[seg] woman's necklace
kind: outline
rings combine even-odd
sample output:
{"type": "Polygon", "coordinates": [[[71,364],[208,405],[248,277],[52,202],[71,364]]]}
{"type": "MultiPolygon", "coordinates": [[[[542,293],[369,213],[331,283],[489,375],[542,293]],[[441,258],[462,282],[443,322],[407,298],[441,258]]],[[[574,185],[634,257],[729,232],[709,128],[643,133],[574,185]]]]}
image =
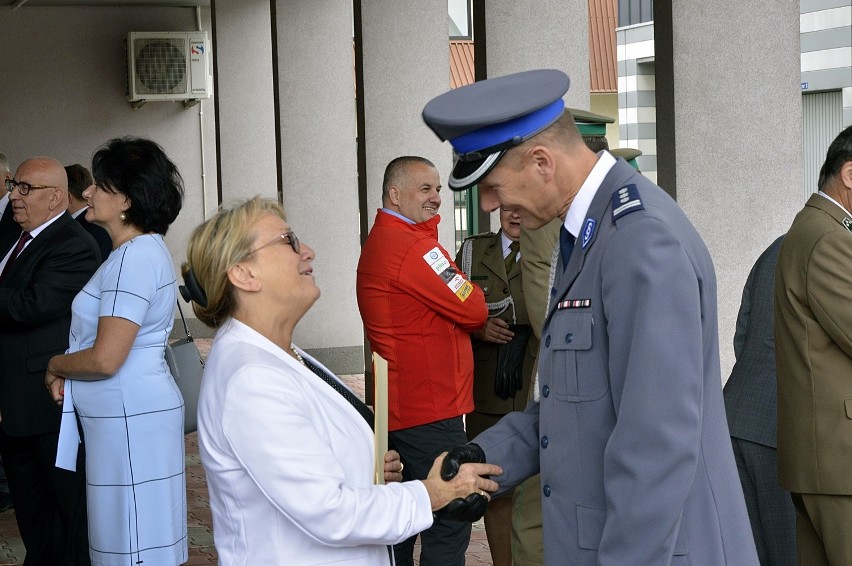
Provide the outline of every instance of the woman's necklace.
{"type": "Polygon", "coordinates": [[[293,344],[291,344],[290,349],[291,352],[298,362],[307,367],[307,366],[304,359],[303,358],[298,352],[293,344]]]}

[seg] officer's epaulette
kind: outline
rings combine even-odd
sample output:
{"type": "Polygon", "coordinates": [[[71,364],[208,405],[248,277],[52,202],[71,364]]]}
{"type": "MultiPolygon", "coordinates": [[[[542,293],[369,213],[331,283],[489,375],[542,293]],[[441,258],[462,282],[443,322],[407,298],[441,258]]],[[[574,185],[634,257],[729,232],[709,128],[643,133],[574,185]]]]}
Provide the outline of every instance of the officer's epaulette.
{"type": "Polygon", "coordinates": [[[612,219],[614,221],[627,214],[640,210],[644,210],[644,206],[640,198],[638,189],[635,184],[630,184],[620,188],[612,194],[612,219]]]}
{"type": "Polygon", "coordinates": [[[481,233],[468,236],[465,240],[492,237],[496,234],[492,232],[483,232],[485,233],[481,233]]]}

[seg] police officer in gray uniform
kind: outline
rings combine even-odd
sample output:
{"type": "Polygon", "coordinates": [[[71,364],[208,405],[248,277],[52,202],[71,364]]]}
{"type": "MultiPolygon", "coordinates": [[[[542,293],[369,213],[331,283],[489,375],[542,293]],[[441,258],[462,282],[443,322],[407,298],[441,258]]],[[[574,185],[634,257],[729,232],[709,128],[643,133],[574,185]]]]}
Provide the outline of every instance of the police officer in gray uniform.
{"type": "Polygon", "coordinates": [[[427,125],[443,140],[449,140],[460,156],[447,185],[457,191],[478,184],[483,210],[517,209],[524,227],[536,229],[556,217],[561,218],[560,255],[544,325],[539,360],[539,402],[531,402],[524,412],[511,413],[473,440],[473,445],[451,451],[448,458],[466,459],[479,446],[487,461],[502,466],[501,489],[509,489],[535,473],[541,472],[545,564],[752,566],[758,562],[727,429],[721,389],[714,269],[706,247],[688,219],[669,196],[625,162],[604,151],[598,156],[585,146],[562,100],[570,79],[560,71],[539,69],[483,81],[445,93],[429,102],[422,112],[427,125]]]}

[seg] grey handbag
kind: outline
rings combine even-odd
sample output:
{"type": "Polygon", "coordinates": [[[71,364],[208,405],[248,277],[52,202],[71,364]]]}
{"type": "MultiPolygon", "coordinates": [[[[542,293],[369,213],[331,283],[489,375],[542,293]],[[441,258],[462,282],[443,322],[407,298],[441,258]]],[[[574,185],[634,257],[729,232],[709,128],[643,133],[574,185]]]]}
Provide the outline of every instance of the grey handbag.
{"type": "Polygon", "coordinates": [[[177,304],[186,336],[166,345],[165,352],[165,358],[174,379],[182,395],[185,405],[184,428],[185,435],[197,430],[197,405],[204,364],[197,346],[192,337],[178,300],[177,304]]]}

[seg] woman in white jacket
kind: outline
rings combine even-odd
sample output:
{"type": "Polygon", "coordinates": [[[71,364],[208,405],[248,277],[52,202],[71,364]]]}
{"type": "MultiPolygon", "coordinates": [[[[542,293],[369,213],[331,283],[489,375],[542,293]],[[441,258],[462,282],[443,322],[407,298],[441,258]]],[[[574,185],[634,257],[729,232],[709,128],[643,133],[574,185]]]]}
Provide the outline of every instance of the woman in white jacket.
{"type": "MultiPolygon", "coordinates": [[[[319,297],[311,266],[315,252],[296,238],[285,219],[283,209],[273,201],[255,198],[228,210],[221,211],[193,232],[183,273],[198,318],[218,330],[205,369],[198,407],[199,446],[209,488],[216,547],[221,565],[385,565],[393,563],[387,546],[399,542],[432,525],[432,513],[456,498],[498,489],[496,482],[481,476],[500,474],[500,468],[486,464],[464,464],[454,479],[446,483],[439,477],[441,455],[426,480],[374,486],[374,445],[370,412],[329,370],[290,342],[296,325],[319,297]]],[[[385,456],[385,480],[400,482],[402,463],[393,450],[385,456]]]]}

